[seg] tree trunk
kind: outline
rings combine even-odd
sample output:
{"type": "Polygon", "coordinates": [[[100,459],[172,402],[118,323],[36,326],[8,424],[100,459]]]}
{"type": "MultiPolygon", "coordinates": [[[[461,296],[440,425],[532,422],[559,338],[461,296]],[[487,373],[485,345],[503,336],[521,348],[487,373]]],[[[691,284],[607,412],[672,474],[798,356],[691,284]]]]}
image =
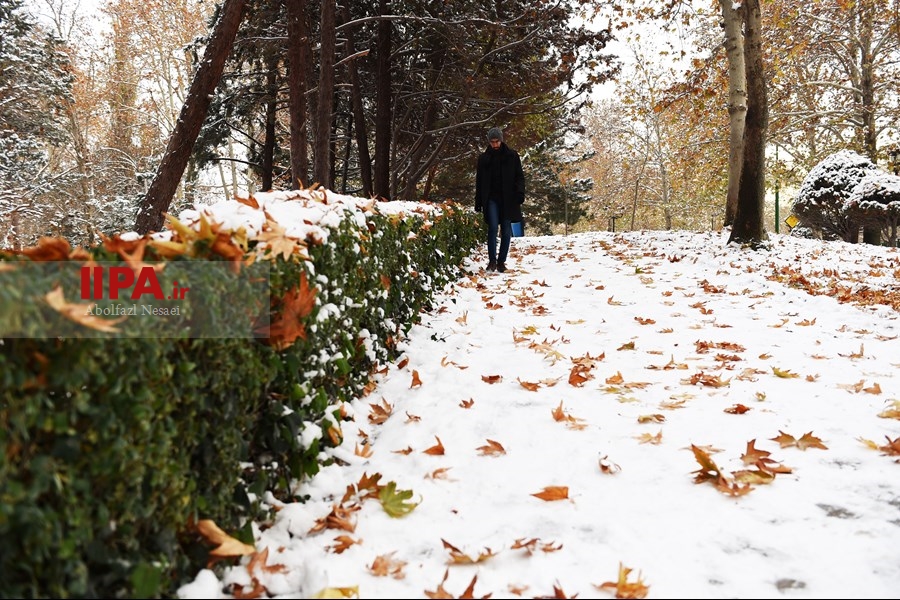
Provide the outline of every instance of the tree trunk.
{"type": "Polygon", "coordinates": [[[159,230],[164,222],[164,216],[176,191],[207,112],[213,94],[222,74],[225,62],[230,52],[244,12],[245,0],[225,0],[220,15],[188,92],[187,97],[168,143],[164,156],[149,190],[143,199],[136,220],[135,229],[140,235],[159,230]]]}
{"type": "Polygon", "coordinates": [[[262,152],[261,169],[261,190],[268,191],[273,189],[274,154],[276,143],[276,120],[278,83],[277,78],[278,60],[276,55],[269,57],[267,68],[266,105],[265,129],[262,152]]]}
{"type": "Polygon", "coordinates": [[[743,132],[747,109],[746,72],[742,31],[743,15],[743,4],[737,7],[729,0],[720,0],[725,36],[725,46],[728,67],[729,99],[728,105],[729,129],[728,183],[725,210],[724,226],[733,225],[737,211],[743,153],[743,132]]]}
{"type": "MultiPolygon", "coordinates": [[[[362,197],[369,198],[373,195],[372,166],[371,157],[369,152],[365,113],[362,98],[362,92],[356,60],[352,60],[347,66],[351,90],[351,102],[353,118],[356,124],[355,130],[358,158],[362,188],[361,193],[362,197]]],[[[346,55],[351,57],[355,51],[355,44],[352,32],[347,32],[346,55]]],[[[346,23],[350,21],[349,9],[344,4],[342,20],[346,23]]]]}
{"type": "MultiPolygon", "coordinates": [[[[875,114],[876,101],[875,96],[875,72],[872,48],[873,48],[874,8],[871,3],[861,3],[859,8],[860,12],[860,80],[863,145],[866,155],[873,163],[877,164],[877,134],[875,114]]],[[[863,232],[863,242],[879,246],[882,242],[881,227],[866,225],[863,232]]]]}
{"type": "Polygon", "coordinates": [[[763,60],[760,0],[745,0],[745,29],[744,48],[747,89],[747,111],[744,130],[743,151],[743,161],[737,211],[729,242],[747,244],[755,248],[761,247],[767,239],[764,223],[765,177],[765,147],[768,118],[767,92],[763,60]]]}
{"type": "Polygon", "coordinates": [[[307,107],[306,84],[308,80],[304,75],[311,70],[309,35],[306,20],[306,0],[285,0],[287,9],[288,45],[286,52],[289,67],[288,82],[290,105],[290,149],[291,189],[301,189],[308,181],[309,164],[307,146],[308,142],[306,127],[307,107]]]}
{"type": "MultiPolygon", "coordinates": [[[[391,22],[383,18],[377,25],[376,60],[376,81],[375,156],[373,190],[375,196],[385,200],[390,198],[390,168],[392,104],[391,99],[391,22]]],[[[379,0],[379,15],[383,16],[389,14],[389,0],[379,0]]]]}
{"type": "Polygon", "coordinates": [[[330,190],[333,185],[331,174],[331,138],[334,97],[334,72],[336,33],[335,28],[335,0],[323,0],[321,12],[320,51],[320,71],[316,112],[317,124],[315,135],[314,168],[314,177],[317,182],[330,190]]]}

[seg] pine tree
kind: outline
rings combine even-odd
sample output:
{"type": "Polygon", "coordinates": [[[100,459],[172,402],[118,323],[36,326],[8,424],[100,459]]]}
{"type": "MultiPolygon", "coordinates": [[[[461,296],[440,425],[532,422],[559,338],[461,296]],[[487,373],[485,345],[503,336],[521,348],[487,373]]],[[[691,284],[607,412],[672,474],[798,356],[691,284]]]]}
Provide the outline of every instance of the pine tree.
{"type": "Polygon", "coordinates": [[[38,234],[61,229],[66,213],[41,205],[41,196],[71,182],[71,178],[48,172],[49,148],[66,142],[63,106],[71,100],[72,78],[67,57],[61,50],[61,42],[40,29],[24,11],[22,0],[0,0],[0,247],[21,245],[38,234]],[[25,231],[17,229],[19,222],[40,225],[48,231],[25,231]]]}

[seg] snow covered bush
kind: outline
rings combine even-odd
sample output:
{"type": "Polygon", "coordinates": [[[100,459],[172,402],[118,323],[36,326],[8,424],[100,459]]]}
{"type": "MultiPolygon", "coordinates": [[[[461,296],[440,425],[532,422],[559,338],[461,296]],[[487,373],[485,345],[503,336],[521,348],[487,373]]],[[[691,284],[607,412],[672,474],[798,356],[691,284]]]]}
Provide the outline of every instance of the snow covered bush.
{"type": "Polygon", "coordinates": [[[848,201],[854,189],[867,175],[880,172],[878,168],[867,158],[853,151],[842,150],[827,157],[815,166],[803,180],[793,205],[793,212],[800,220],[801,225],[809,228],[826,239],[838,239],[850,242],[858,241],[859,229],[863,224],[848,211],[848,201]]]}
{"type": "Polygon", "coordinates": [[[886,230],[889,246],[897,247],[897,234],[900,223],[900,177],[881,171],[868,173],[853,189],[847,202],[847,209],[850,217],[866,226],[870,226],[886,230]]]}

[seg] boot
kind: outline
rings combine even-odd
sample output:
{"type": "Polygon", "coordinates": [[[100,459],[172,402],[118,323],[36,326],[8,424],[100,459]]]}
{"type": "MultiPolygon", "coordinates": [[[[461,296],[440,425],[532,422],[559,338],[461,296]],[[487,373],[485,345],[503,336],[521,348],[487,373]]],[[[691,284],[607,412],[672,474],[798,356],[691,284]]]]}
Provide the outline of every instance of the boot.
{"type": "Polygon", "coordinates": [[[498,266],[495,261],[491,260],[488,264],[487,269],[490,272],[496,271],[498,266]]]}
{"type": "Polygon", "coordinates": [[[496,265],[496,270],[501,273],[505,272],[506,270],[505,263],[503,262],[498,262],[496,265]]]}

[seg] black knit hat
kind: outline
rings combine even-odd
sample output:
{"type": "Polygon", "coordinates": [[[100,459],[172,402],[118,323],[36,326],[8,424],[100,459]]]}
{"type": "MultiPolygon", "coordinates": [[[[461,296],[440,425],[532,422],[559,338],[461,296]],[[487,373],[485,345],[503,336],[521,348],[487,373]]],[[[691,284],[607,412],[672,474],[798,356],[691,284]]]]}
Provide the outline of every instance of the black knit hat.
{"type": "Polygon", "coordinates": [[[487,136],[488,141],[494,140],[498,140],[503,141],[503,134],[500,128],[494,127],[488,131],[487,136]]]}

